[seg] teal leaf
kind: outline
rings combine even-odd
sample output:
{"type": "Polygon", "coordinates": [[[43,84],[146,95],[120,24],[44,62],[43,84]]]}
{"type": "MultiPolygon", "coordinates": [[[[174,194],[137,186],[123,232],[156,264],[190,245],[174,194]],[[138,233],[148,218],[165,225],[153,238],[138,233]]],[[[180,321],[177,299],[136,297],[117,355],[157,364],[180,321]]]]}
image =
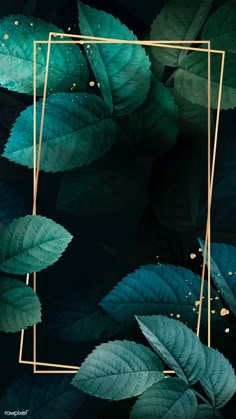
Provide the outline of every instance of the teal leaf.
{"type": "Polygon", "coordinates": [[[106,399],[119,400],[136,396],[140,394],[155,383],[163,378],[162,372],[163,367],[159,359],[151,350],[140,344],[128,341],[114,341],[99,345],[84,361],[79,371],[73,379],[72,384],[77,388],[94,396],[106,399]]]}
{"type": "Polygon", "coordinates": [[[135,316],[138,322],[142,332],[148,341],[158,354],[175,372],[181,379],[190,384],[196,383],[202,376],[204,372],[206,363],[204,349],[198,337],[189,328],[179,321],[163,316],[154,316],[135,316]]]}
{"type": "MultiPolygon", "coordinates": [[[[151,28],[151,39],[156,41],[161,40],[171,41],[174,40],[194,40],[198,34],[207,16],[213,0],[191,0],[191,3],[187,0],[169,0],[160,13],[154,21],[151,28]]],[[[168,66],[177,67],[187,53],[187,50],[172,49],[164,47],[153,47],[153,53],[161,63],[168,66]]],[[[191,46],[191,42],[189,45],[180,43],[181,46],[191,46]]]]}
{"type": "Polygon", "coordinates": [[[83,216],[104,215],[111,213],[119,213],[132,206],[139,195],[139,173],[133,154],[114,149],[112,150],[104,157],[86,167],[73,171],[64,174],[62,180],[57,200],[57,209],[65,212],[83,216]]]}
{"type": "MultiPolygon", "coordinates": [[[[236,282],[235,278],[236,264],[236,247],[220,243],[211,243],[211,276],[217,288],[220,292],[222,296],[232,311],[232,312],[236,318],[236,282]]],[[[204,253],[204,242],[201,240],[199,240],[201,247],[204,253]]],[[[207,265],[208,263],[208,254],[207,256],[207,265]]]]}
{"type": "Polygon", "coordinates": [[[69,305],[61,304],[58,310],[52,312],[51,316],[47,322],[47,326],[51,333],[62,341],[71,342],[87,342],[107,338],[118,333],[121,329],[119,324],[114,321],[111,317],[104,312],[90,305],[81,303],[73,304],[67,304],[69,305]]]}
{"type": "Polygon", "coordinates": [[[7,410],[16,411],[20,410],[26,412],[23,417],[28,417],[36,419],[72,419],[77,413],[87,396],[85,395],[74,388],[70,384],[71,374],[34,374],[30,373],[18,378],[10,385],[0,401],[0,411],[3,412],[7,410]]]}
{"type": "Polygon", "coordinates": [[[0,255],[0,268],[3,272],[23,275],[27,273],[38,272],[55,263],[65,250],[72,238],[69,232],[61,226],[50,219],[38,215],[36,216],[27,216],[16,219],[11,223],[4,226],[1,230],[0,255]]]}
{"type": "MultiPolygon", "coordinates": [[[[140,268],[127,276],[120,282],[113,289],[100,303],[103,309],[119,322],[132,322],[134,319],[134,315],[149,315],[153,314],[172,315],[181,315],[181,320],[187,322],[189,326],[196,327],[197,321],[197,311],[194,303],[199,300],[200,290],[200,277],[191,271],[179,266],[165,265],[157,264],[159,265],[147,265],[140,268]]],[[[218,299],[213,302],[215,311],[220,312],[222,306],[218,299]]],[[[207,319],[207,309],[203,305],[203,321],[207,319]]],[[[212,289],[212,296],[218,295],[212,289]]],[[[207,298],[207,292],[205,288],[205,298],[207,298]]]]}
{"type": "Polygon", "coordinates": [[[206,368],[203,375],[200,380],[200,382],[207,395],[208,395],[214,408],[218,409],[224,406],[232,397],[235,393],[236,389],[236,378],[234,370],[228,360],[218,351],[212,348],[204,347],[206,359],[206,368]]]}
{"type": "Polygon", "coordinates": [[[20,193],[10,184],[4,181],[0,181],[0,198],[1,196],[0,205],[0,223],[7,223],[11,221],[15,218],[25,215],[29,212],[29,209],[24,201],[24,200],[20,193]]]}
{"type": "MultiPolygon", "coordinates": [[[[207,87],[208,83],[208,65],[207,52],[194,52],[186,56],[180,65],[180,68],[176,70],[174,77],[174,85],[179,94],[180,94],[193,103],[206,107],[208,106],[208,91],[207,87]]],[[[221,105],[221,109],[227,110],[236,106],[236,76],[235,72],[236,60],[236,55],[231,53],[227,53],[225,61],[225,65],[222,96],[221,105]]],[[[221,54],[211,54],[211,108],[216,110],[218,102],[219,85],[221,65],[221,54]]]]}
{"type": "MultiPolygon", "coordinates": [[[[97,96],[93,95],[70,93],[60,93],[55,95],[51,95],[47,100],[45,116],[40,168],[46,172],[54,172],[68,170],[88,164],[102,156],[108,151],[115,139],[115,125],[103,100],[97,96]]],[[[32,122],[33,114],[33,107],[31,106],[24,110],[16,121],[12,129],[10,137],[4,151],[3,156],[14,162],[33,168],[33,145],[32,141],[33,133],[33,126],[32,122]]],[[[41,112],[40,105],[37,108],[37,123],[38,131],[40,126],[41,112]]]]}
{"type": "Polygon", "coordinates": [[[235,0],[227,0],[229,1],[224,1],[223,5],[211,14],[203,28],[201,35],[201,40],[211,40],[211,49],[224,50],[235,53],[236,51],[236,4],[235,0]]]}
{"type": "Polygon", "coordinates": [[[193,390],[187,388],[186,383],[178,378],[168,378],[158,382],[144,392],[137,400],[131,412],[130,419],[139,419],[143,418],[152,419],[156,419],[160,418],[171,419],[175,418],[182,419],[194,419],[197,409],[197,400],[193,390]]]}
{"type": "Polygon", "coordinates": [[[211,405],[207,404],[200,404],[202,405],[198,405],[197,412],[195,418],[196,419],[223,419],[223,417],[220,412],[220,411],[215,410],[211,405]]]}
{"type": "Polygon", "coordinates": [[[24,283],[16,279],[1,277],[0,280],[0,330],[6,332],[17,332],[41,321],[41,305],[35,291],[24,283]]]}
{"type": "MultiPolygon", "coordinates": [[[[178,108],[179,119],[180,133],[181,138],[183,138],[189,141],[193,139],[196,140],[200,140],[206,143],[208,136],[208,112],[206,107],[195,104],[186,99],[174,89],[171,89],[171,93],[173,94],[176,104],[178,108]]],[[[214,118],[213,111],[211,111],[211,132],[212,138],[214,133],[214,118]]]]}
{"type": "MultiPolygon", "coordinates": [[[[123,115],[132,112],[142,104],[145,100],[149,91],[151,74],[150,67],[150,62],[142,46],[133,44],[113,44],[103,43],[97,44],[85,45],[85,51],[97,81],[100,87],[102,95],[110,110],[117,115],[123,115]]],[[[137,41],[137,37],[129,29],[113,16],[102,11],[85,5],[80,1],[78,1],[80,30],[82,35],[116,39],[123,40],[137,41]]]]}
{"type": "Polygon", "coordinates": [[[130,115],[130,124],[134,137],[131,146],[134,151],[142,156],[155,157],[160,155],[166,152],[175,145],[178,133],[178,113],[174,98],[170,92],[161,82],[154,78],[152,78],[152,84],[147,98],[143,105],[130,115]]]}
{"type": "MultiPolygon", "coordinates": [[[[49,32],[63,33],[61,29],[52,24],[37,18],[20,15],[7,16],[0,21],[0,32],[1,44],[0,49],[1,65],[0,84],[10,90],[22,93],[33,94],[33,41],[40,40],[48,40],[49,32]]],[[[59,91],[68,92],[76,85],[76,89],[80,90],[85,90],[88,80],[88,70],[85,58],[77,45],[61,44],[52,44],[51,47],[48,83],[48,93],[54,93],[59,91]]],[[[37,44],[37,96],[42,95],[44,86],[47,49],[47,44],[37,44]]]]}

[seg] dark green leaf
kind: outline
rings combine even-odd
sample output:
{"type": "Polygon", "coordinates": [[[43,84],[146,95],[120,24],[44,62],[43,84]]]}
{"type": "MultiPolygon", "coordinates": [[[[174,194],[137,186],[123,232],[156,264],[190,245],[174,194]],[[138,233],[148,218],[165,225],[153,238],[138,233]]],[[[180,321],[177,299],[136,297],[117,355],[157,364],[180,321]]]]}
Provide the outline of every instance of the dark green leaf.
{"type": "MultiPolygon", "coordinates": [[[[236,318],[236,282],[235,278],[236,264],[236,247],[220,243],[211,243],[211,276],[217,288],[220,292],[222,296],[231,309],[236,318]]],[[[200,239],[200,244],[204,252],[204,243],[200,239]]],[[[207,265],[208,263],[208,255],[207,257],[207,265]]]]}
{"type": "Polygon", "coordinates": [[[197,409],[197,400],[193,390],[187,388],[186,383],[178,378],[168,378],[158,382],[144,392],[136,402],[131,412],[130,419],[139,419],[143,418],[152,419],[156,419],[160,418],[171,419],[175,418],[182,419],[194,419],[197,409]]]}
{"type": "Polygon", "coordinates": [[[198,405],[198,407],[195,419],[223,419],[223,417],[219,411],[215,410],[212,406],[205,404],[200,404],[202,405],[198,405]]]}
{"type": "MultiPolygon", "coordinates": [[[[171,41],[174,40],[194,40],[199,32],[206,18],[212,4],[212,0],[191,0],[191,3],[187,0],[169,0],[152,24],[151,33],[151,39],[156,41],[161,40],[171,41]]],[[[153,53],[159,61],[166,65],[175,67],[178,66],[187,52],[187,50],[170,49],[165,47],[153,47],[153,53]]],[[[182,46],[190,46],[191,42],[189,45],[185,44],[179,44],[182,46]]]]}
{"type": "MultiPolygon", "coordinates": [[[[97,44],[85,45],[85,51],[104,98],[112,113],[113,109],[116,115],[121,115],[129,113],[133,111],[145,101],[149,90],[151,73],[150,68],[150,62],[144,50],[140,45],[130,44],[123,44],[101,43],[97,44]]],[[[78,1],[79,13],[79,19],[81,34],[87,36],[93,36],[107,38],[113,38],[121,40],[136,41],[137,39],[131,31],[117,19],[111,15],[97,9],[89,7],[78,1]]]]}
{"type": "Polygon", "coordinates": [[[204,372],[206,363],[204,349],[198,337],[189,328],[179,321],[163,316],[154,316],[138,316],[136,317],[143,334],[158,354],[175,372],[178,376],[186,382],[192,384],[196,383],[202,376],[204,372]]]}
{"type": "Polygon", "coordinates": [[[76,387],[92,395],[106,399],[119,400],[135,396],[140,394],[149,387],[163,378],[162,365],[159,359],[151,350],[140,344],[128,341],[115,341],[99,345],[84,361],[79,371],[73,379],[72,384],[76,387]]]}
{"type": "MultiPolygon", "coordinates": [[[[88,164],[102,156],[108,151],[115,139],[115,125],[103,100],[97,96],[93,95],[71,93],[67,94],[60,93],[55,95],[51,95],[47,100],[46,111],[45,116],[40,168],[47,172],[54,172],[68,170],[88,164]]],[[[33,125],[32,121],[33,115],[33,108],[31,105],[19,116],[14,125],[3,156],[10,160],[32,168],[33,166],[33,125]]],[[[39,131],[41,116],[41,107],[37,106],[37,125],[39,131]]]]}
{"type": "Polygon", "coordinates": [[[139,195],[139,176],[138,167],[131,153],[118,150],[111,150],[106,156],[91,164],[87,167],[72,171],[63,175],[61,186],[57,201],[57,209],[63,211],[74,214],[87,216],[92,215],[103,215],[111,213],[117,213],[132,206],[139,195]]]}
{"type": "Polygon", "coordinates": [[[209,18],[203,28],[201,36],[201,40],[211,40],[211,49],[224,50],[231,52],[236,52],[236,0],[229,0],[228,1],[224,1],[222,6],[217,9],[209,18]]]}
{"type": "Polygon", "coordinates": [[[69,342],[87,342],[107,338],[118,333],[120,330],[120,325],[113,320],[109,315],[87,304],[76,303],[78,304],[60,305],[59,310],[52,312],[51,318],[47,322],[47,326],[54,335],[61,340],[69,342]]]}
{"type": "Polygon", "coordinates": [[[131,128],[134,134],[133,142],[131,145],[134,151],[142,156],[155,157],[166,152],[175,145],[178,133],[178,114],[174,99],[168,89],[159,81],[153,78],[152,81],[151,88],[146,101],[140,108],[130,115],[130,120],[131,128]]]}
{"type": "Polygon", "coordinates": [[[73,388],[70,384],[71,374],[34,374],[30,373],[19,378],[12,383],[3,397],[0,401],[0,411],[2,412],[11,410],[16,411],[20,410],[27,411],[24,416],[35,419],[72,419],[84,401],[86,396],[81,392],[73,388]]]}
{"type": "MultiPolygon", "coordinates": [[[[208,57],[207,52],[202,52],[194,52],[185,57],[180,66],[175,73],[174,82],[175,87],[179,94],[180,94],[193,103],[206,107],[208,106],[208,57]]],[[[227,53],[225,61],[225,65],[222,96],[221,105],[221,109],[227,110],[236,106],[236,76],[235,72],[236,60],[236,55],[231,53],[227,53]]],[[[221,64],[221,54],[211,54],[211,109],[217,109],[219,88],[221,64]]]]}
{"type": "Polygon", "coordinates": [[[6,332],[17,332],[41,321],[41,304],[35,292],[28,286],[24,283],[15,279],[3,277],[0,280],[0,330],[6,332]]]}
{"type": "Polygon", "coordinates": [[[34,216],[27,216],[16,219],[11,223],[4,226],[1,230],[0,255],[0,269],[4,272],[23,275],[27,273],[38,272],[55,263],[65,250],[72,238],[69,232],[61,226],[53,221],[44,217],[36,215],[34,216]]]}
{"type": "Polygon", "coordinates": [[[236,377],[233,369],[231,365],[227,359],[221,353],[216,350],[212,348],[204,347],[206,359],[206,368],[202,377],[200,381],[202,386],[209,397],[211,401],[213,406],[217,409],[222,407],[231,399],[234,394],[236,390],[236,377]]]}
{"type": "MultiPolygon", "coordinates": [[[[158,314],[180,316],[182,321],[188,322],[189,325],[195,328],[197,323],[197,311],[195,305],[196,301],[199,300],[200,290],[200,277],[191,271],[179,266],[165,265],[157,264],[159,265],[146,265],[125,277],[122,281],[118,283],[112,291],[102,300],[100,304],[103,308],[106,311],[117,320],[121,322],[128,322],[133,320],[135,315],[145,315],[158,314]]],[[[222,307],[218,299],[215,309],[219,312],[222,307]]],[[[203,309],[203,319],[207,319],[206,306],[203,309]]],[[[212,296],[217,295],[212,289],[212,296]]],[[[205,292],[205,299],[208,293],[205,292]]]]}
{"type": "MultiPolygon", "coordinates": [[[[20,15],[7,16],[0,21],[0,32],[1,44],[0,48],[1,66],[0,83],[5,87],[11,90],[21,93],[33,94],[33,41],[40,40],[48,40],[49,32],[63,32],[54,25],[37,18],[20,15]]],[[[51,48],[49,72],[48,83],[48,93],[61,91],[67,92],[76,85],[76,89],[80,90],[84,90],[88,81],[88,71],[86,62],[80,50],[77,45],[52,44],[51,48]]],[[[42,95],[44,84],[47,49],[47,44],[37,44],[37,95],[42,95]]]]}

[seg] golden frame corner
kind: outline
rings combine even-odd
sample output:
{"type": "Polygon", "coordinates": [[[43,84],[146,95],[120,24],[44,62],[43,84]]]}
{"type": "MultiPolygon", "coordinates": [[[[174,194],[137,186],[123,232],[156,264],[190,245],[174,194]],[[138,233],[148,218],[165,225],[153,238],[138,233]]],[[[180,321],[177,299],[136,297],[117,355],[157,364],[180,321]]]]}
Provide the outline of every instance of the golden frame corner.
{"type": "MultiPolygon", "coordinates": [[[[207,300],[208,306],[208,346],[211,347],[211,296],[210,292],[211,286],[211,271],[210,262],[211,240],[211,209],[215,168],[221,103],[225,58],[225,51],[211,49],[210,41],[195,40],[163,41],[128,41],[109,38],[57,33],[50,32],[48,40],[36,40],[33,44],[34,69],[33,104],[34,111],[33,134],[33,143],[34,147],[33,158],[34,162],[33,171],[33,215],[36,215],[36,205],[41,152],[45,111],[46,97],[49,67],[51,47],[54,44],[97,44],[101,43],[120,44],[134,44],[164,48],[178,49],[192,51],[205,52],[208,56],[208,161],[208,206],[205,239],[205,246],[203,258],[202,273],[199,300],[199,308],[197,324],[197,337],[200,333],[202,305],[206,262],[206,257],[208,252],[208,296],[207,300]],[[45,75],[43,94],[41,120],[38,145],[36,135],[36,104],[37,82],[36,78],[37,44],[48,44],[46,60],[45,75]],[[214,136],[213,153],[211,159],[211,60],[211,54],[221,54],[221,67],[219,83],[218,99],[216,115],[216,122],[214,136]],[[192,45],[196,44],[203,45],[207,45],[207,48],[197,48],[192,45]],[[186,44],[192,46],[181,46],[178,44],[186,44]],[[38,146],[38,157],[36,160],[38,146]],[[66,40],[63,38],[70,38],[66,40]]],[[[75,374],[81,368],[78,366],[41,362],[37,361],[37,329],[36,324],[33,327],[33,360],[23,360],[24,330],[21,331],[20,341],[19,356],[18,362],[22,364],[28,364],[33,366],[33,373],[46,374],[68,373],[75,374]],[[39,369],[36,367],[46,367],[47,369],[39,369]]],[[[33,288],[36,292],[37,284],[37,278],[36,273],[33,273],[33,288]]],[[[26,284],[29,284],[29,274],[26,275],[26,284]]],[[[165,370],[164,373],[174,373],[174,371],[165,370]]]]}

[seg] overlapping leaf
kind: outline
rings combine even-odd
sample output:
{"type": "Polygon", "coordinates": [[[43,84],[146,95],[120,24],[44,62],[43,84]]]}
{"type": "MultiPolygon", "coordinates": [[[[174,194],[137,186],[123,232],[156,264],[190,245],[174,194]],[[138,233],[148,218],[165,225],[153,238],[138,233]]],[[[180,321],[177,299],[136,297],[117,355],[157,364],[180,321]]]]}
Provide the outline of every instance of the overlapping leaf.
{"type": "MultiPolygon", "coordinates": [[[[8,89],[22,93],[33,94],[33,41],[40,40],[48,40],[49,32],[59,33],[63,32],[54,25],[37,18],[20,15],[7,16],[0,21],[0,37],[2,41],[0,48],[1,65],[0,84],[8,89]]],[[[84,91],[88,80],[88,69],[85,59],[77,45],[72,45],[56,44],[51,47],[49,71],[48,84],[48,92],[68,92],[73,88],[84,91]]],[[[44,84],[47,49],[47,44],[36,44],[37,60],[37,95],[42,95],[44,84]]]]}
{"type": "Polygon", "coordinates": [[[175,372],[178,376],[186,382],[192,384],[196,383],[202,376],[204,372],[206,364],[204,349],[198,337],[186,326],[178,320],[170,319],[164,316],[138,316],[136,317],[143,334],[158,354],[175,372]]]}
{"type": "MultiPolygon", "coordinates": [[[[104,155],[113,144],[115,135],[115,126],[106,105],[102,99],[95,95],[70,93],[60,93],[50,96],[47,100],[40,164],[40,168],[47,172],[54,172],[67,170],[86,165],[104,155]]],[[[22,112],[12,128],[11,135],[6,146],[3,156],[14,162],[33,168],[33,124],[32,120],[33,116],[33,107],[31,106],[22,112]]],[[[37,110],[37,126],[39,131],[41,116],[41,102],[38,103],[37,110]]]]}
{"type": "MultiPolygon", "coordinates": [[[[105,101],[109,107],[110,111],[114,111],[116,115],[123,115],[131,112],[142,104],[145,100],[149,91],[151,74],[150,67],[150,63],[145,51],[140,45],[130,44],[99,43],[85,45],[85,51],[105,101]]],[[[137,41],[136,37],[129,29],[113,16],[104,12],[88,6],[78,0],[79,14],[79,21],[81,34],[85,36],[92,36],[106,38],[112,38],[129,41],[137,41]]]]}
{"type": "Polygon", "coordinates": [[[184,381],[177,378],[169,378],[160,381],[144,392],[136,402],[131,412],[130,419],[142,419],[140,418],[156,419],[160,418],[173,419],[173,417],[180,419],[190,419],[194,418],[197,410],[197,400],[193,390],[189,389],[184,381]]]}
{"type": "Polygon", "coordinates": [[[101,344],[86,358],[79,371],[73,379],[72,384],[77,388],[95,396],[106,399],[119,400],[135,396],[140,394],[149,387],[163,378],[162,365],[157,356],[149,349],[144,346],[134,342],[124,341],[115,341],[107,343],[101,344]]]}
{"type": "Polygon", "coordinates": [[[6,332],[17,332],[41,321],[41,304],[35,292],[31,288],[21,281],[15,279],[4,277],[0,277],[0,330],[6,332]]]}
{"type": "Polygon", "coordinates": [[[22,274],[37,272],[55,263],[64,251],[72,238],[68,231],[58,224],[51,220],[41,216],[26,216],[14,220],[13,222],[4,226],[1,230],[0,255],[0,269],[4,272],[15,274],[22,274]]]}

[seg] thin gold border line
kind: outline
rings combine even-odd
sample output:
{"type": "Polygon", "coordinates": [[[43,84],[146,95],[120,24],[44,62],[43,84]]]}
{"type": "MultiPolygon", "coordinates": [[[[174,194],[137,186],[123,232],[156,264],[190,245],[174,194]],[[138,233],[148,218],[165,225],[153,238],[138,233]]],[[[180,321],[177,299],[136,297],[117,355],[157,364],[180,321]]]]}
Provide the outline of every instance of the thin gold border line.
{"type": "Polygon", "coordinates": [[[202,310],[203,293],[204,285],[204,281],[206,262],[207,252],[208,234],[210,227],[210,216],[212,202],[213,188],[215,168],[216,155],[218,139],[220,112],[222,94],[223,84],[224,69],[225,63],[225,51],[223,51],[222,54],[221,66],[219,86],[218,99],[217,107],[216,122],[214,140],[213,152],[212,163],[211,175],[210,190],[209,196],[210,204],[208,207],[207,224],[204,249],[203,264],[201,286],[199,304],[198,322],[197,327],[197,336],[199,336],[200,330],[200,326],[202,310]]]}
{"type": "MultiPolygon", "coordinates": [[[[120,42],[116,40],[113,42],[109,39],[109,43],[128,43],[131,44],[131,43],[144,44],[156,46],[159,46],[158,43],[152,42],[133,42],[127,41],[129,42],[124,42],[123,40],[120,42]]],[[[206,43],[203,41],[184,41],[187,43],[206,43]]],[[[54,43],[70,43],[70,40],[69,42],[61,41],[53,41],[49,44],[54,43]]],[[[203,52],[207,51],[209,55],[209,47],[209,45],[207,50],[201,49],[202,53],[203,52]]],[[[215,50],[211,50],[210,52],[222,53],[220,52],[222,51],[215,50]]],[[[185,49],[184,47],[174,47],[177,49],[185,49]]],[[[41,43],[42,43],[42,41],[35,41],[36,44],[41,43]]],[[[74,35],[69,34],[67,36],[71,37],[74,35]]],[[[170,45],[166,45],[167,49],[168,47],[172,48],[171,47],[170,45]]],[[[49,43],[48,41],[43,41],[44,44],[45,43],[49,43]]],[[[186,49],[191,50],[193,49],[191,48],[186,48],[186,49]]],[[[178,41],[178,43],[181,43],[181,41],[178,41]]],[[[199,49],[195,49],[198,51],[199,51],[199,49]]],[[[42,363],[40,364],[44,364],[44,365],[46,364],[42,363]]],[[[61,36],[61,34],[58,35],[61,36]]],[[[50,367],[52,365],[51,363],[50,367]]],[[[172,41],[167,41],[170,42],[172,41]]],[[[72,42],[75,43],[77,42],[72,42]]],[[[41,121],[42,123],[42,118],[41,121]]],[[[160,46],[162,46],[161,44],[160,46]]],[[[60,372],[62,372],[61,370],[60,372]]],[[[183,41],[182,42],[183,44],[183,41]]],[[[79,367],[78,368],[79,370],[79,367]]]]}
{"type": "MultiPolygon", "coordinates": [[[[208,253],[210,254],[211,244],[211,203],[212,197],[210,194],[210,183],[212,174],[211,171],[211,54],[208,50],[208,214],[209,220],[207,234],[208,253]]],[[[208,347],[212,346],[211,345],[211,266],[208,262],[208,347]]],[[[208,43],[208,45],[210,51],[210,46],[208,43]]]]}

